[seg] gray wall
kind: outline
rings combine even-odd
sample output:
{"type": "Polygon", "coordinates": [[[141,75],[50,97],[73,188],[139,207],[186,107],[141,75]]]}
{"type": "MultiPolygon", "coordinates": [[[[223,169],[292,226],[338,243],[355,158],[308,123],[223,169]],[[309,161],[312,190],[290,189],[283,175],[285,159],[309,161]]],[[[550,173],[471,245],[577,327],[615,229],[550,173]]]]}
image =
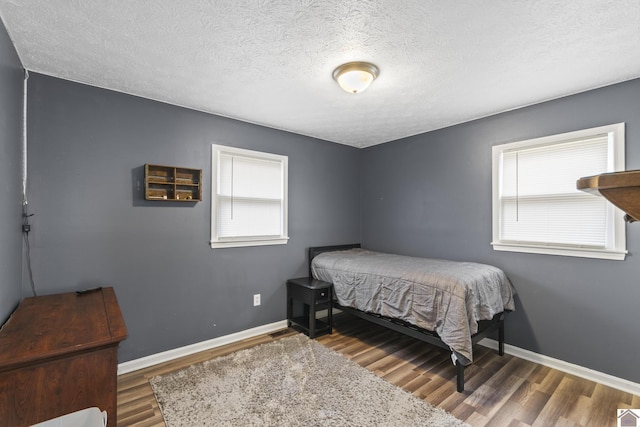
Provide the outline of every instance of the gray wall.
{"type": "Polygon", "coordinates": [[[21,63],[11,42],[4,26],[0,20],[0,212],[0,325],[5,321],[20,301],[22,296],[21,286],[22,278],[22,236],[21,232],[22,214],[22,151],[23,71],[21,63]]]}
{"type": "Polygon", "coordinates": [[[360,168],[361,150],[245,123],[32,73],[29,82],[29,189],[33,216],[32,249],[36,287],[42,294],[114,285],[130,336],[120,347],[119,358],[121,362],[285,319],[285,279],[307,275],[306,250],[309,246],[360,241],[360,168]],[[287,245],[212,250],[209,246],[210,232],[211,143],[241,147],[289,156],[289,241],[287,245]],[[203,168],[204,201],[197,203],[143,201],[143,165],[147,163],[203,168]],[[252,307],[252,294],[262,293],[262,306],[252,307]]]}
{"type": "Polygon", "coordinates": [[[491,149],[493,145],[626,121],[626,169],[640,169],[640,80],[634,80],[366,149],[363,158],[363,245],[374,249],[421,256],[483,262],[496,265],[505,270],[518,292],[517,311],[507,316],[507,342],[516,346],[640,383],[640,371],[637,363],[640,352],[639,304],[640,290],[640,224],[627,224],[627,247],[629,254],[625,262],[493,251],[491,245],[491,149]]]}
{"type": "MultiPolygon", "coordinates": [[[[507,272],[518,291],[517,310],[508,317],[507,340],[513,345],[637,382],[640,378],[635,362],[640,351],[636,306],[640,298],[640,266],[637,262],[639,224],[627,225],[628,259],[622,262],[492,251],[491,244],[491,145],[619,122],[627,122],[627,169],[640,168],[640,80],[623,83],[363,150],[356,149],[35,74],[31,74],[29,92],[29,191],[33,216],[32,242],[36,285],[42,294],[99,286],[115,286],[130,334],[120,349],[120,362],[284,319],[285,313],[285,279],[306,274],[306,247],[360,241],[370,248],[414,255],[484,262],[499,266],[507,272]],[[288,155],[290,159],[290,243],[284,246],[211,250],[208,246],[210,219],[210,143],[218,143],[288,155]],[[203,168],[206,200],[196,204],[149,203],[142,199],[142,164],[154,163],[203,168]],[[263,305],[255,309],[251,304],[253,293],[262,293],[263,305]]],[[[19,184],[19,169],[13,166],[8,178],[19,184]]],[[[0,256],[1,263],[10,258],[8,253],[0,256]]]]}

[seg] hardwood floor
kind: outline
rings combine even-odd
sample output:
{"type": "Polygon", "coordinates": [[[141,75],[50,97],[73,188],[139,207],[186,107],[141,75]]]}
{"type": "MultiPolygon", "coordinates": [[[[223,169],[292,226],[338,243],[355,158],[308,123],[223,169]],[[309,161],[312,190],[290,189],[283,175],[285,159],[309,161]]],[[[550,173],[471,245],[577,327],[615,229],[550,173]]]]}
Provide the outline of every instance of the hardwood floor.
{"type": "MultiPolygon", "coordinates": [[[[349,358],[392,383],[428,402],[444,409],[475,427],[488,426],[522,427],[573,426],[616,427],[617,409],[640,408],[640,396],[636,396],[508,355],[501,357],[494,351],[481,346],[474,348],[475,363],[465,369],[465,393],[456,393],[455,372],[449,353],[369,323],[345,315],[335,317],[334,334],[319,337],[317,341],[349,358]]],[[[153,376],[180,369],[196,363],[297,333],[291,328],[281,332],[260,336],[120,376],[118,382],[118,426],[165,426],[162,416],[148,381],[153,376]]]]}

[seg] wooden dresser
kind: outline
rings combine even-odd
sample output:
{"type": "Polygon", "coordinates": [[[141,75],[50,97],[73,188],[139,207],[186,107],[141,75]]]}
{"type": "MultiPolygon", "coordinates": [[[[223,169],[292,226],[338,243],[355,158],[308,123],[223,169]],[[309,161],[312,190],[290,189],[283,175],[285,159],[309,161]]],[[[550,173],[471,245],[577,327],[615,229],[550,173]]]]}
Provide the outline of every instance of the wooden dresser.
{"type": "Polygon", "coordinates": [[[109,426],[116,426],[117,394],[117,352],[119,343],[127,337],[126,327],[113,288],[101,288],[83,293],[69,293],[25,298],[0,330],[0,426],[26,426],[93,406],[107,411],[109,426]]]}

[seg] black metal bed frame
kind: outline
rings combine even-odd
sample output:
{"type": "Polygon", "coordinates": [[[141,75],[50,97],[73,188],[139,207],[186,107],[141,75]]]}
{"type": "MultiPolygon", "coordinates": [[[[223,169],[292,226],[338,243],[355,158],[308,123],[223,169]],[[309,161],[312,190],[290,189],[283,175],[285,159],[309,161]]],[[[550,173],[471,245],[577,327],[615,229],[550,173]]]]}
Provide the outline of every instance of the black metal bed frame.
{"type": "MultiPolygon", "coordinates": [[[[451,350],[449,346],[443,342],[436,332],[427,330],[401,320],[395,319],[372,313],[365,312],[352,308],[334,304],[335,308],[354,316],[403,334],[446,350],[451,350]]],[[[474,346],[477,342],[495,332],[498,332],[498,353],[500,356],[504,355],[504,312],[496,314],[491,320],[483,320],[479,322],[478,332],[470,337],[474,346]]],[[[313,258],[321,253],[335,251],[360,248],[361,244],[351,244],[347,245],[341,245],[314,247],[309,247],[309,277],[312,277],[311,265],[313,258]]],[[[464,365],[456,359],[457,392],[464,392],[464,365]]]]}

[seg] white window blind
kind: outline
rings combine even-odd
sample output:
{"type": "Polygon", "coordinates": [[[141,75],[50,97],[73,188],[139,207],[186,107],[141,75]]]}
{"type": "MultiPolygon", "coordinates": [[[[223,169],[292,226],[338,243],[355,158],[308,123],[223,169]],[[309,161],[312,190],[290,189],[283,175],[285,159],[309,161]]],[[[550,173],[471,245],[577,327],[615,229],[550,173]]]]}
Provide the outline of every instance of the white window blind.
{"type": "Polygon", "coordinates": [[[244,246],[287,243],[287,157],[266,153],[213,145],[213,162],[214,168],[212,188],[212,234],[211,243],[212,247],[244,246]]]}
{"type": "Polygon", "coordinates": [[[493,244],[495,249],[580,256],[599,257],[605,252],[604,258],[619,259],[621,253],[624,258],[624,224],[621,213],[603,198],[586,193],[576,189],[576,181],[580,178],[623,169],[623,148],[624,128],[622,124],[508,144],[494,147],[494,231],[493,244]]]}

